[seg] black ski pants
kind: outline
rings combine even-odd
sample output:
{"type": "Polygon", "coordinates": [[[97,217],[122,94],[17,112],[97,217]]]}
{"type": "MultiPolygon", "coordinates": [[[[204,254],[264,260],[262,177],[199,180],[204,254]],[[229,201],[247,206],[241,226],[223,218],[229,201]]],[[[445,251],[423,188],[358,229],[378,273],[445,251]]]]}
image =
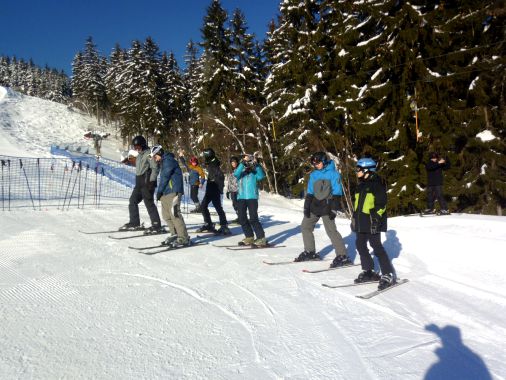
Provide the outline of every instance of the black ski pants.
{"type": "Polygon", "coordinates": [[[208,187],[206,191],[205,195],[201,202],[202,212],[205,224],[210,225],[212,224],[210,213],[208,207],[209,203],[212,203],[219,217],[219,222],[221,226],[227,226],[228,223],[226,217],[225,213],[222,206],[221,199],[221,193],[217,190],[213,188],[208,187]]]}
{"type": "Polygon", "coordinates": [[[447,210],[447,205],[443,195],[443,186],[439,185],[437,186],[428,186],[427,189],[427,208],[432,210],[434,207],[434,203],[436,200],[440,203],[439,204],[441,210],[447,210]]]}
{"type": "Polygon", "coordinates": [[[244,234],[247,237],[254,237],[253,230],[255,234],[257,239],[264,238],[265,234],[262,226],[259,220],[258,215],[258,199],[240,199],[237,201],[238,213],[238,218],[244,234]],[[247,214],[247,213],[249,213],[249,219],[247,214]]]}
{"type": "Polygon", "coordinates": [[[154,201],[154,196],[155,188],[149,189],[147,185],[142,185],[140,186],[136,185],[133,190],[129,200],[129,212],[130,224],[135,225],[140,225],[140,221],[139,210],[138,204],[143,200],[151,221],[152,226],[160,227],[161,223],[159,213],[154,201]]]}
{"type": "Polygon", "coordinates": [[[382,274],[394,273],[394,269],[390,260],[381,242],[381,233],[374,234],[358,232],[356,234],[356,247],[360,257],[362,270],[374,270],[374,262],[369,251],[367,243],[369,243],[373,249],[374,255],[378,258],[380,269],[382,274]]]}
{"type": "Polygon", "coordinates": [[[238,214],[238,198],[237,200],[238,193],[236,192],[230,192],[230,196],[232,203],[232,205],[236,213],[238,214]]]}
{"type": "Polygon", "coordinates": [[[191,185],[190,192],[190,197],[194,204],[197,206],[199,205],[199,200],[198,196],[199,186],[197,185],[191,185]]]}

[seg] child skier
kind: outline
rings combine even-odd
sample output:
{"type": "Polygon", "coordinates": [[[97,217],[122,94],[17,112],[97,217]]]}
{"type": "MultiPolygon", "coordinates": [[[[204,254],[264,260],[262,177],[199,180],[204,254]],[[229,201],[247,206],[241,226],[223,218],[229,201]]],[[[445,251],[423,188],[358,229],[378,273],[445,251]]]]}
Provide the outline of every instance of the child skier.
{"type": "Polygon", "coordinates": [[[199,164],[197,157],[193,156],[190,159],[188,165],[186,162],[183,151],[179,151],[179,158],[183,166],[187,169],[188,173],[188,179],[190,186],[190,197],[196,207],[190,213],[201,213],[202,211],[198,196],[199,187],[201,189],[205,181],[205,174],[202,168],[199,164]]]}
{"type": "Polygon", "coordinates": [[[313,235],[314,228],[319,219],[322,218],[325,230],[331,241],[337,255],[330,266],[331,268],[349,265],[353,264],[347,255],[346,249],[341,235],[337,230],[335,222],[335,218],[340,207],[340,199],[343,194],[341,182],[341,177],[332,160],[328,160],[327,155],[323,152],[315,152],[311,158],[311,163],[314,168],[310,175],[308,183],[307,193],[304,204],[304,217],[301,224],[302,235],[304,244],[304,250],[294,261],[320,260],[320,256],[316,252],[314,234],[313,235]]]}
{"type": "Polygon", "coordinates": [[[356,247],[360,256],[362,271],[354,283],[359,283],[379,280],[379,284],[378,289],[381,290],[393,285],[396,281],[392,264],[381,242],[381,232],[387,231],[387,218],[386,209],[387,199],[386,186],[382,183],[381,179],[376,172],[376,162],[370,158],[361,158],[357,163],[357,176],[359,183],[355,193],[354,202],[354,210],[351,227],[356,234],[356,247]],[[374,271],[374,263],[367,245],[368,241],[379,261],[381,276],[374,271]]]}
{"type": "Polygon", "coordinates": [[[162,244],[172,247],[190,246],[190,241],[180,207],[181,200],[184,193],[183,179],[182,172],[173,154],[169,152],[164,152],[161,146],[157,145],[151,149],[151,153],[155,161],[161,164],[160,177],[160,182],[157,193],[157,200],[160,200],[162,205],[162,215],[168,226],[171,234],[162,244]]]}
{"type": "MultiPolygon", "coordinates": [[[[230,162],[232,173],[228,175],[227,184],[227,188],[226,197],[232,201],[232,205],[238,217],[237,198],[238,186],[238,182],[237,178],[233,174],[239,164],[239,159],[235,156],[230,157],[230,162]]],[[[238,218],[235,220],[229,223],[238,223],[238,218]]]]}
{"type": "Polygon", "coordinates": [[[135,186],[130,197],[129,204],[129,222],[122,226],[119,230],[138,230],[143,229],[140,223],[139,211],[138,204],[143,200],[148,212],[152,226],[145,230],[145,234],[158,234],[166,232],[161,226],[161,223],[157,208],[154,201],[154,194],[157,183],[158,169],[157,163],[150,158],[150,152],[146,140],[143,136],[136,136],[132,141],[132,146],[138,153],[136,160],[136,179],[135,186]]]}
{"type": "Polygon", "coordinates": [[[196,231],[201,232],[209,231],[224,235],[230,235],[231,233],[228,227],[228,224],[225,213],[222,207],[221,198],[224,187],[224,175],[220,167],[221,164],[212,148],[206,148],[203,152],[208,173],[208,178],[204,197],[201,202],[202,208],[202,213],[205,224],[196,231]],[[212,222],[208,206],[211,202],[219,216],[220,227],[217,231],[212,222]]]}
{"type": "Polygon", "coordinates": [[[234,175],[238,181],[237,205],[239,220],[245,237],[238,245],[253,245],[261,247],[268,245],[263,228],[258,217],[258,182],[265,178],[265,174],[262,168],[256,161],[252,155],[245,155],[242,161],[234,171],[234,175]],[[255,232],[256,239],[253,237],[255,232]],[[249,212],[249,220],[247,214],[249,212]]]}

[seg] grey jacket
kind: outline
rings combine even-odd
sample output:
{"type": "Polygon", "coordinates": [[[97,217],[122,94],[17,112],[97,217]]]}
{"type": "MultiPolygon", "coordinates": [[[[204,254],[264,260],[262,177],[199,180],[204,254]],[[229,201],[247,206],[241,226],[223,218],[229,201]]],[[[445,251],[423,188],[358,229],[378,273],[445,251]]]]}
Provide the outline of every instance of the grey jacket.
{"type": "Polygon", "coordinates": [[[236,193],[238,192],[238,179],[232,174],[229,175],[227,181],[227,192],[236,193]]]}
{"type": "Polygon", "coordinates": [[[159,167],[156,161],[150,157],[150,151],[151,150],[147,149],[141,152],[140,152],[136,159],[136,176],[143,176],[151,168],[150,178],[149,176],[149,182],[153,182],[157,180],[157,177],[159,173],[159,167]]]}

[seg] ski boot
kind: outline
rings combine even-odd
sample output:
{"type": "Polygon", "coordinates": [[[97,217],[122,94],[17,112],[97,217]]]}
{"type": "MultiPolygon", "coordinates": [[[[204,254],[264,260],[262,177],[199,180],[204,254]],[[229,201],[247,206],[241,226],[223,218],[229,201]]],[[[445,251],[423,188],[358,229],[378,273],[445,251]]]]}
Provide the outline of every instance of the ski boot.
{"type": "Polygon", "coordinates": [[[439,215],[450,215],[450,212],[448,210],[444,209],[442,210],[440,210],[439,215]]]}
{"type": "Polygon", "coordinates": [[[334,259],[332,263],[330,264],[330,268],[334,268],[346,266],[353,265],[353,263],[349,257],[344,255],[343,256],[337,255],[334,259]]]}
{"type": "Polygon", "coordinates": [[[435,210],[433,209],[428,208],[426,209],[422,212],[422,215],[430,215],[435,213],[435,210]]]}
{"type": "Polygon", "coordinates": [[[237,244],[240,246],[249,246],[254,244],[254,237],[246,237],[237,244]]]}
{"type": "Polygon", "coordinates": [[[129,222],[119,228],[119,231],[137,231],[144,230],[144,226],[142,225],[134,224],[129,222]]]}
{"type": "Polygon", "coordinates": [[[229,226],[224,225],[220,227],[216,232],[221,235],[233,235],[228,227],[229,226]]]}
{"type": "Polygon", "coordinates": [[[386,274],[382,275],[379,281],[378,290],[383,290],[395,284],[395,278],[393,274],[391,273],[386,274]]]}
{"type": "Polygon", "coordinates": [[[354,281],[355,284],[366,282],[372,282],[379,281],[380,279],[380,275],[372,270],[363,270],[354,281]]]}
{"type": "Polygon", "coordinates": [[[178,237],[173,241],[171,242],[169,246],[172,248],[177,248],[186,247],[191,245],[191,240],[187,237],[178,237]]]}
{"type": "Polygon", "coordinates": [[[197,229],[196,232],[212,232],[216,233],[217,230],[215,229],[214,224],[205,224],[197,229]]]}
{"type": "Polygon", "coordinates": [[[268,245],[268,243],[265,237],[263,238],[256,238],[258,239],[254,240],[253,245],[256,247],[267,247],[268,245]]]}
{"type": "Polygon", "coordinates": [[[161,244],[161,245],[165,246],[169,246],[179,237],[176,235],[172,235],[166,238],[161,244]]]}
{"type": "Polygon", "coordinates": [[[144,231],[144,235],[154,235],[166,233],[167,231],[159,225],[157,224],[155,224],[148,228],[144,231]]]}
{"type": "Polygon", "coordinates": [[[295,262],[310,261],[315,260],[319,260],[321,259],[319,255],[315,252],[311,252],[303,251],[298,257],[294,259],[295,262]]]}

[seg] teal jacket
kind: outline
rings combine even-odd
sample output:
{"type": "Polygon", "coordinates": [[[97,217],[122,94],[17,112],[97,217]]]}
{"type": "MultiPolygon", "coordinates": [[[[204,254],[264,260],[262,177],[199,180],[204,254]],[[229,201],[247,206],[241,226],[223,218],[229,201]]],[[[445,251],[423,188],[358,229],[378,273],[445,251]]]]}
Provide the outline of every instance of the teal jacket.
{"type": "Polygon", "coordinates": [[[241,162],[238,166],[234,172],[234,176],[238,179],[238,194],[237,198],[238,200],[242,199],[246,200],[251,199],[258,199],[259,195],[257,182],[262,180],[265,178],[265,174],[263,170],[260,165],[256,164],[252,169],[247,169],[243,163],[241,162]]]}

